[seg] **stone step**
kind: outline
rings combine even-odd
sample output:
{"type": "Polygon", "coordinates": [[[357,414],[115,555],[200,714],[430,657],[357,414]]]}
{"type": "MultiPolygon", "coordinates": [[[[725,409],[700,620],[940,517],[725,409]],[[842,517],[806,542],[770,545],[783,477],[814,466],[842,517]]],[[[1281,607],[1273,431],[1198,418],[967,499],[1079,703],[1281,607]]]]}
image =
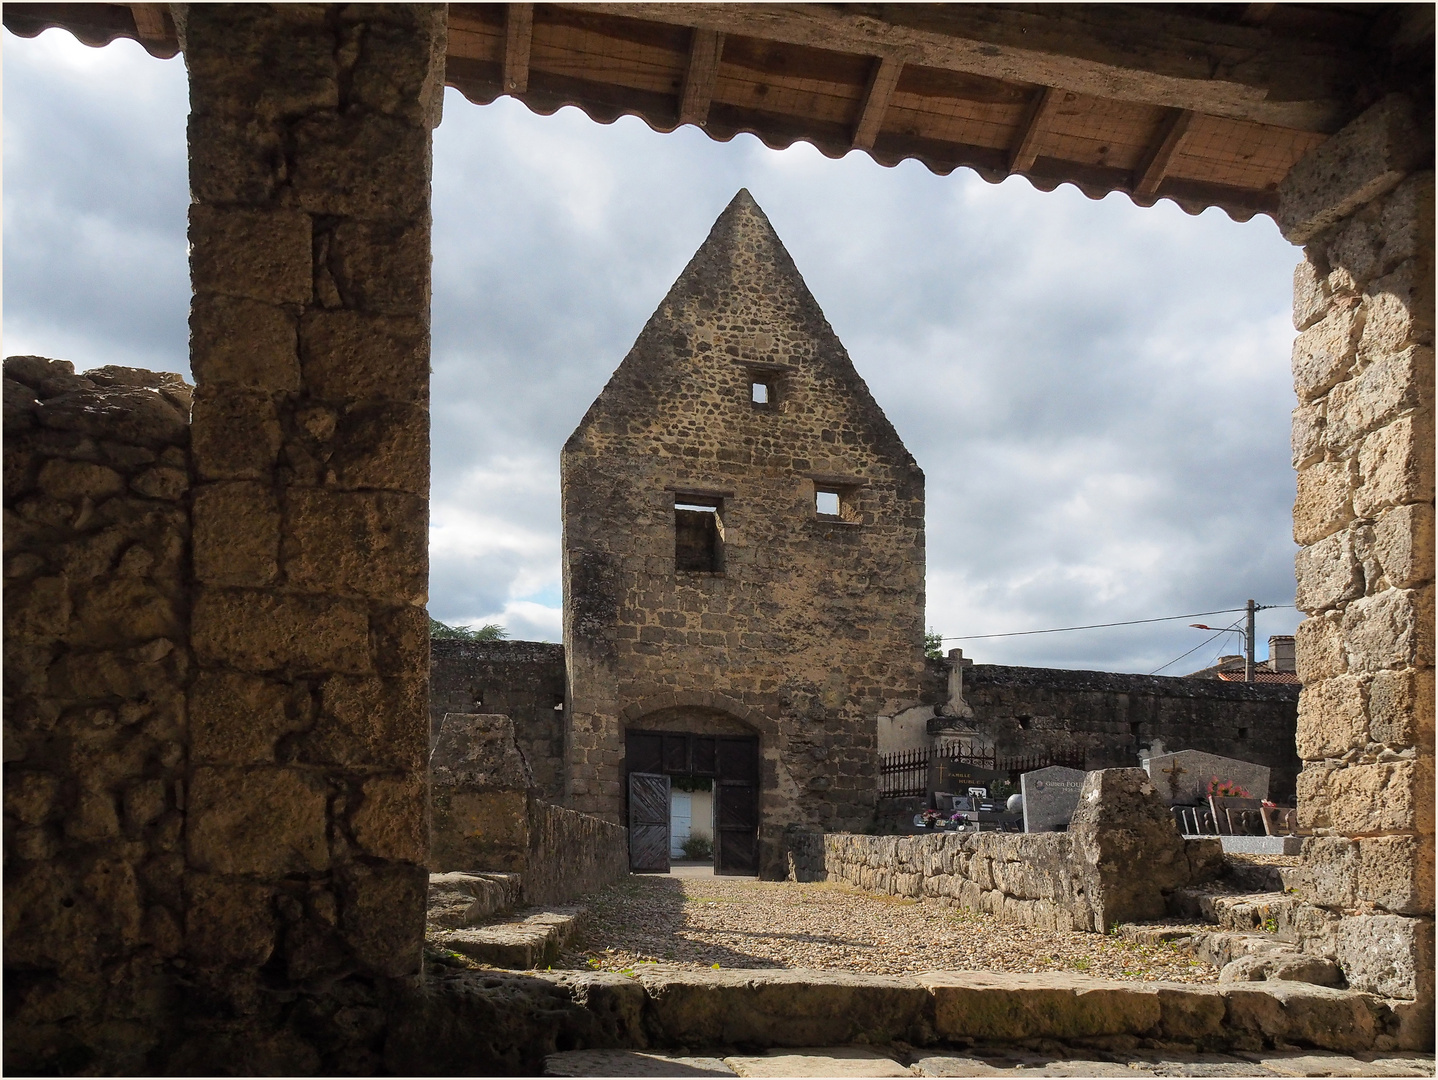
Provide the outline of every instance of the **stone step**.
{"type": "Polygon", "coordinates": [[[1224,930],[1243,932],[1256,931],[1274,935],[1284,941],[1298,940],[1294,922],[1301,902],[1296,895],[1283,892],[1232,892],[1220,882],[1175,890],[1168,898],[1169,914],[1178,918],[1190,918],[1215,925],[1224,930]]]}
{"type": "Polygon", "coordinates": [[[429,883],[426,921],[431,927],[452,930],[481,925],[517,906],[522,895],[522,878],[517,873],[451,872],[429,875],[429,883]]]}
{"type": "Polygon", "coordinates": [[[528,910],[518,912],[509,920],[480,927],[432,931],[428,939],[436,946],[456,952],[493,967],[513,969],[536,969],[551,965],[570,942],[577,936],[589,910],[580,904],[528,910]]]}

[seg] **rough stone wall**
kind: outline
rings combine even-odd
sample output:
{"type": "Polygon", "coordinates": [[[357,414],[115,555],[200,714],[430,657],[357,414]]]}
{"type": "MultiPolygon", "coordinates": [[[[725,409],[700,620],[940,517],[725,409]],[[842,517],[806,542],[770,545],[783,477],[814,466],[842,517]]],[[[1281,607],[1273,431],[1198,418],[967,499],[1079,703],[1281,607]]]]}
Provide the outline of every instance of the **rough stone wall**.
{"type": "Polygon", "coordinates": [[[191,672],[188,625],[189,538],[188,388],[178,376],[106,367],[77,376],[68,362],[13,356],[4,363],[4,784],[6,1059],[42,1063],[65,1073],[105,1066],[143,1073],[147,1055],[161,1039],[154,1020],[168,1007],[167,982],[183,962],[186,923],[184,825],[188,775],[186,688],[191,672]]]}
{"type": "Polygon", "coordinates": [[[1433,142],[1430,86],[1427,116],[1416,116],[1409,100],[1395,95],[1381,101],[1295,167],[1280,192],[1279,224],[1289,238],[1306,246],[1295,276],[1293,372],[1299,403],[1293,414],[1293,454],[1298,476],[1294,520],[1298,606],[1309,616],[1297,630],[1297,665],[1304,687],[1299,706],[1297,749],[1304,762],[1298,785],[1300,817],[1320,834],[1305,844],[1310,949],[1336,954],[1353,986],[1432,1003],[1434,871],[1434,590],[1433,142]]]}
{"type": "MultiPolygon", "coordinates": [[[[190,780],[187,789],[187,944],[193,992],[213,1017],[232,1016],[186,1050],[204,1061],[227,1061],[227,1039],[253,1056],[247,1024],[272,1024],[287,995],[318,1015],[354,1007],[348,1059],[327,1061],[326,1069],[361,1072],[375,1067],[364,1044],[381,1019],[363,1003],[378,981],[419,972],[425,903],[427,567],[430,132],[442,93],[445,11],[442,5],[256,5],[194,5],[176,9],[190,84],[191,361],[197,384],[192,420],[194,597],[190,780]]],[[[315,1070],[332,1047],[295,1051],[287,1071],[315,1070]]]]}
{"type": "Polygon", "coordinates": [[[529,860],[523,876],[522,886],[524,902],[537,905],[561,903],[597,890],[629,876],[628,835],[624,827],[597,817],[536,800],[532,804],[529,822],[529,860]]]}
{"type": "Polygon", "coordinates": [[[569,805],[618,821],[624,809],[623,734],[653,713],[720,715],[760,736],[762,872],[783,873],[781,830],[790,821],[832,828],[861,828],[872,819],[876,787],[876,717],[917,701],[923,669],[923,475],[864,386],[764,215],[743,191],[722,216],[565,447],[561,458],[566,592],[565,639],[571,697],[569,805]],[[721,573],[676,572],[675,503],[706,496],[719,501],[723,554],[721,573]],[[816,514],[815,486],[843,494],[840,516],[816,514]],[[766,379],[773,391],[769,405],[754,405],[749,389],[754,378],[766,379]]]}
{"type": "Polygon", "coordinates": [[[510,717],[541,799],[561,804],[564,797],[564,709],[566,680],[563,645],[520,641],[479,642],[439,638],[431,642],[430,701],[431,746],[446,713],[498,713],[510,717]]]}
{"type": "Polygon", "coordinates": [[[943,900],[1023,925],[1102,932],[1114,923],[1163,918],[1167,897],[1174,889],[1215,878],[1223,863],[1217,839],[1185,840],[1178,835],[1171,816],[1146,775],[1139,769],[1091,770],[1085,779],[1073,825],[1068,833],[1019,834],[942,832],[919,836],[822,835],[793,828],[785,831],[789,877],[797,881],[829,879],[844,881],[870,891],[943,900]]]}
{"type": "Polygon", "coordinates": [[[978,664],[964,670],[964,697],[974,716],[961,722],[993,738],[999,756],[1082,751],[1087,769],[1134,766],[1139,750],[1159,738],[1167,751],[1194,749],[1266,765],[1272,770],[1270,797],[1279,802],[1291,802],[1300,765],[1294,742],[1299,687],[1286,685],[1229,683],[1220,681],[978,664]]]}

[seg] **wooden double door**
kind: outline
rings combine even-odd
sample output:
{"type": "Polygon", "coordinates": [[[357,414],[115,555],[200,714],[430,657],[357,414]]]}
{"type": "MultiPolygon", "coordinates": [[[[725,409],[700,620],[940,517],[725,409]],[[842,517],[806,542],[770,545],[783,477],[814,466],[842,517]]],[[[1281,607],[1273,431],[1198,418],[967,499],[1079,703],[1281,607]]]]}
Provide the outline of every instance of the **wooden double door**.
{"type": "Polygon", "coordinates": [[[757,736],[708,735],[681,732],[632,730],[626,733],[626,765],[631,869],[640,872],[668,872],[669,864],[670,776],[711,777],[715,804],[715,873],[749,875],[758,873],[759,760],[757,736]]]}

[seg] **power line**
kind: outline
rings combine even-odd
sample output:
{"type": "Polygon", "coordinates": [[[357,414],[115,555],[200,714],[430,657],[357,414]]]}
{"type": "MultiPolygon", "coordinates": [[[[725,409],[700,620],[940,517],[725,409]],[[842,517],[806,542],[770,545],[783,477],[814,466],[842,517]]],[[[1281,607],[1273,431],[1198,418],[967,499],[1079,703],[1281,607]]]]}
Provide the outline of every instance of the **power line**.
{"type": "MultiPolygon", "coordinates": [[[[988,639],[1051,633],[1154,623],[1225,613],[1246,612],[1246,608],[1236,608],[1155,618],[1079,626],[994,634],[978,635],[944,636],[942,641],[988,639]]],[[[1263,607],[1289,607],[1293,605],[1263,605],[1263,607]]]]}

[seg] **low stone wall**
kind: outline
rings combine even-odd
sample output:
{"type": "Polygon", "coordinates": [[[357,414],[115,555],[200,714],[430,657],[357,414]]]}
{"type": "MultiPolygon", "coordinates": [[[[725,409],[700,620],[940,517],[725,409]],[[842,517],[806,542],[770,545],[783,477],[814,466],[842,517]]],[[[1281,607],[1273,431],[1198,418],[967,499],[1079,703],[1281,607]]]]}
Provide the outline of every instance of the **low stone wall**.
{"type": "Polygon", "coordinates": [[[834,834],[822,835],[822,868],[817,864],[818,833],[788,832],[790,875],[794,880],[838,880],[874,892],[939,899],[1026,926],[1101,932],[1116,922],[1157,919],[1166,913],[1166,896],[1177,888],[1216,878],[1222,866],[1222,851],[1218,839],[1182,840],[1142,770],[1121,769],[1091,772],[1086,779],[1069,833],[1023,834],[946,832],[910,837],[834,834]]]}
{"type": "Polygon", "coordinates": [[[529,821],[529,861],[523,877],[523,897],[531,905],[560,903],[626,878],[629,872],[626,828],[602,819],[536,800],[532,805],[529,821]]]}

